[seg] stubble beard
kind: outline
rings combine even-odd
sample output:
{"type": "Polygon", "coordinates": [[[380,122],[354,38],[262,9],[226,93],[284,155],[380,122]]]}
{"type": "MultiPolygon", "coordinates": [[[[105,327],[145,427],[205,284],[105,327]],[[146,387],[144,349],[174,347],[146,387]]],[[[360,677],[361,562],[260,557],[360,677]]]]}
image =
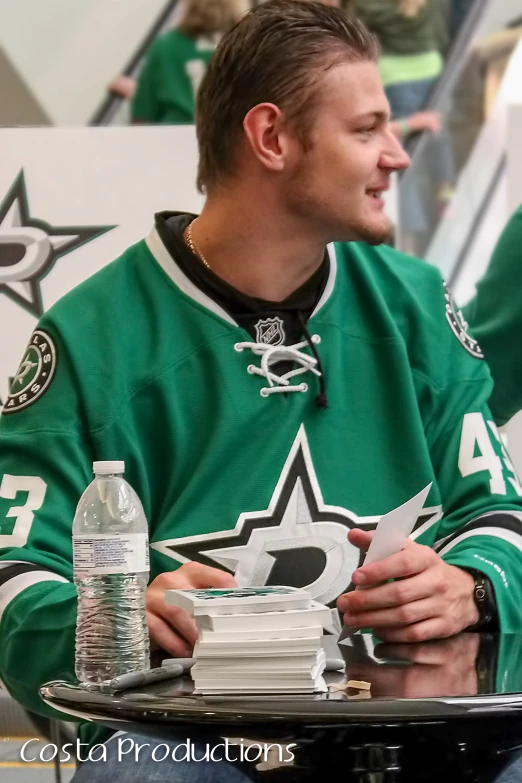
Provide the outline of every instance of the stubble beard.
{"type": "Polygon", "coordinates": [[[353,233],[356,235],[356,240],[371,245],[379,245],[390,241],[393,237],[394,229],[392,222],[383,215],[384,219],[380,228],[370,226],[370,225],[362,223],[352,226],[353,233]]]}

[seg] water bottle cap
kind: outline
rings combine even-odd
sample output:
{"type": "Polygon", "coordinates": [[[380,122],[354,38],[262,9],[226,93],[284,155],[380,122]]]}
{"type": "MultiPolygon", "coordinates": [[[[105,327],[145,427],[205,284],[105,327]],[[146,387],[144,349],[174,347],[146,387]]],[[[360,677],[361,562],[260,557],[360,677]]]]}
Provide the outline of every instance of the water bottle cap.
{"type": "Polygon", "coordinates": [[[125,461],[98,461],[93,463],[93,471],[95,475],[123,474],[125,471],[125,461]]]}

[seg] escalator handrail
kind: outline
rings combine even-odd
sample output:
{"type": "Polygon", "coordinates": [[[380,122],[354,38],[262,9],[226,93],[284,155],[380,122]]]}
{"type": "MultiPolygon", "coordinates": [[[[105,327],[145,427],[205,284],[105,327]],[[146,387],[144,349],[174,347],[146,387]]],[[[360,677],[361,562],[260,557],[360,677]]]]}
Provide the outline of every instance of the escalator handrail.
{"type": "MultiPolygon", "coordinates": [[[[166,26],[175,9],[178,4],[178,0],[170,0],[165,6],[149,30],[146,36],[124,69],[122,75],[132,77],[143,58],[153,42],[166,26]]],[[[93,126],[100,125],[108,125],[118,110],[125,99],[119,96],[109,93],[105,98],[90,120],[89,125],[93,126]]]]}
{"type": "Polygon", "coordinates": [[[498,164],[492,178],[470,226],[455,263],[448,278],[447,283],[450,290],[455,288],[467,260],[469,249],[472,245],[475,238],[486,215],[501,180],[507,169],[507,155],[504,154],[498,164]]]}

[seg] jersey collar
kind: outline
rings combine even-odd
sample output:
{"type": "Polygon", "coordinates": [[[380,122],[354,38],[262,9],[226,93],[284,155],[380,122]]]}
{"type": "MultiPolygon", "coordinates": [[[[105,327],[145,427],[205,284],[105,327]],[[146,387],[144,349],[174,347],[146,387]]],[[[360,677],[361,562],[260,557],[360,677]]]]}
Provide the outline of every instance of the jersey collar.
{"type": "MultiPolygon", "coordinates": [[[[176,286],[185,294],[202,306],[232,325],[239,326],[234,318],[212,298],[205,293],[193,282],[188,278],[164,244],[155,226],[145,240],[147,247],[156,261],[176,286]]],[[[330,263],[329,275],[323,292],[313,312],[311,317],[315,316],[330,298],[334,288],[337,270],[337,263],[334,243],[327,245],[330,263]]]]}

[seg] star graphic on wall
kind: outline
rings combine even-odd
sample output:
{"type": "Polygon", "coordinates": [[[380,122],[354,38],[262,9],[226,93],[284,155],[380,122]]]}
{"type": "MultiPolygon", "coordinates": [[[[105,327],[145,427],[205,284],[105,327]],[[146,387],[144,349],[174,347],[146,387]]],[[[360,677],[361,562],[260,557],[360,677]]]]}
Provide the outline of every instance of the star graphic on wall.
{"type": "Polygon", "coordinates": [[[37,318],[44,313],[41,291],[41,282],[51,270],[58,259],[116,227],[114,226],[52,226],[45,222],[30,216],[29,206],[23,169],[21,170],[0,206],[0,291],[37,318]]]}

